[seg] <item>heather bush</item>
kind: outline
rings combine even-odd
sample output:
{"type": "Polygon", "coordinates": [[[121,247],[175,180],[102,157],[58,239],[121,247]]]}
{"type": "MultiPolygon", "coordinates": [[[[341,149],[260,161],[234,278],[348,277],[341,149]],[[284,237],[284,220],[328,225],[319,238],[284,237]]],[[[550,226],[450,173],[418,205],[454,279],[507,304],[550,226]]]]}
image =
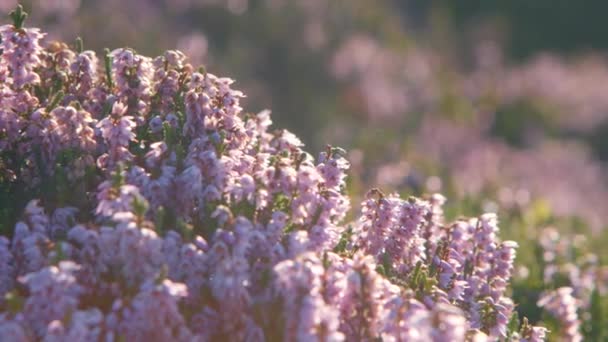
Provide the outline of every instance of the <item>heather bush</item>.
{"type": "MultiPolygon", "coordinates": [[[[98,55],[79,40],[72,44],[45,40],[43,31],[23,26],[26,15],[19,6],[11,15],[13,23],[0,27],[0,203],[0,339],[20,341],[146,340],[213,341],[354,341],[543,340],[549,331],[563,340],[601,339],[606,288],[600,286],[607,273],[596,255],[579,256],[560,243],[555,231],[545,230],[534,249],[543,255],[543,264],[526,274],[514,264],[517,249],[530,254],[532,239],[502,240],[497,215],[489,212],[470,218],[447,215],[446,198],[439,194],[411,198],[373,188],[365,194],[359,207],[351,212],[351,197],[347,192],[347,151],[328,145],[316,158],[305,151],[299,138],[286,130],[272,130],[270,112],[248,113],[240,106],[245,94],[232,87],[234,81],[192,66],[183,52],[172,50],[152,59],[125,47],[98,55]],[[519,311],[519,300],[535,301],[530,309],[519,311]],[[542,279],[532,287],[528,285],[542,273],[542,279]],[[532,290],[527,298],[521,288],[532,290]]],[[[518,228],[515,215],[502,221],[518,228]]]]}

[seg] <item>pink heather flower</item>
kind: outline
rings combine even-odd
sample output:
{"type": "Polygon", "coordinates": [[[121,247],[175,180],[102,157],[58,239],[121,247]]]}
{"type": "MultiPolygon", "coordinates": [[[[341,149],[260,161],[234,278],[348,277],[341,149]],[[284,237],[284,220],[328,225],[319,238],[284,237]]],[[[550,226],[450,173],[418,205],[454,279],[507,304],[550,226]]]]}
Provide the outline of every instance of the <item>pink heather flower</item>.
{"type": "Polygon", "coordinates": [[[545,341],[548,330],[547,328],[537,326],[525,325],[526,321],[525,320],[524,327],[521,335],[521,342],[538,342],[545,341]]]}
{"type": "Polygon", "coordinates": [[[455,252],[452,250],[448,250],[447,253],[441,251],[442,254],[447,254],[447,260],[443,260],[436,256],[433,262],[438,270],[438,284],[441,289],[448,291],[448,294],[451,299],[459,300],[463,300],[463,292],[467,285],[466,282],[457,279],[459,270],[462,270],[463,266],[459,260],[458,256],[455,258],[453,257],[455,252]]]}
{"type": "Polygon", "coordinates": [[[208,266],[206,253],[208,249],[206,241],[202,237],[197,236],[194,243],[183,244],[180,248],[178,262],[176,266],[177,275],[173,280],[181,281],[186,284],[190,292],[189,298],[193,300],[199,300],[203,287],[207,285],[208,266]]]}
{"type": "Polygon", "coordinates": [[[288,251],[290,257],[294,257],[307,251],[311,248],[311,243],[308,232],[303,230],[298,230],[298,231],[290,233],[288,237],[288,251]]]}
{"type": "Polygon", "coordinates": [[[151,94],[151,81],[153,74],[152,62],[150,58],[136,54],[133,50],[121,48],[123,49],[117,49],[111,52],[112,60],[112,70],[113,78],[116,82],[117,94],[120,100],[128,104],[128,112],[131,116],[137,114],[143,116],[147,115],[149,108],[149,101],[151,94]]]}
{"type": "Polygon", "coordinates": [[[100,251],[97,250],[97,245],[100,234],[96,231],[91,229],[88,229],[82,225],[75,225],[67,232],[67,241],[78,247],[73,250],[69,255],[75,260],[81,264],[89,264],[98,262],[97,258],[100,251]]]}
{"type": "Polygon", "coordinates": [[[477,266],[484,267],[489,261],[497,247],[495,241],[498,229],[497,224],[497,218],[495,214],[484,214],[476,221],[475,225],[476,229],[473,236],[477,255],[475,256],[477,260],[477,266]]]}
{"type": "Polygon", "coordinates": [[[383,320],[382,339],[385,341],[429,341],[431,338],[430,334],[433,330],[431,325],[430,314],[425,305],[410,297],[409,294],[402,294],[393,297],[387,302],[388,310],[383,320]]]}
{"type": "Polygon", "coordinates": [[[443,195],[435,193],[429,199],[431,219],[427,219],[423,229],[422,236],[426,242],[427,259],[430,259],[432,255],[436,250],[438,241],[444,237],[445,230],[441,228],[445,224],[443,214],[443,206],[446,201],[446,199],[443,195]]]}
{"type": "Polygon", "coordinates": [[[519,245],[513,241],[503,241],[498,247],[494,259],[490,277],[490,292],[493,297],[496,300],[505,293],[508,282],[511,277],[513,269],[513,265],[515,258],[515,250],[519,245]]]}
{"type": "Polygon", "coordinates": [[[109,143],[124,146],[136,136],[130,131],[137,125],[132,121],[133,117],[125,116],[126,110],[126,106],[120,102],[114,102],[111,113],[109,117],[102,119],[98,125],[100,127],[102,136],[109,143]]]}
{"type": "Polygon", "coordinates": [[[40,41],[45,35],[38,29],[17,29],[11,25],[5,25],[0,27],[0,35],[1,41],[0,46],[3,51],[1,58],[8,66],[12,80],[13,88],[20,89],[27,85],[34,85],[40,83],[40,76],[33,71],[41,63],[40,56],[42,49],[40,45],[40,41]]]}
{"type": "Polygon", "coordinates": [[[430,334],[433,341],[437,342],[446,341],[464,341],[468,326],[464,313],[455,306],[440,303],[435,306],[431,312],[431,320],[433,327],[430,334]]]}
{"type": "Polygon", "coordinates": [[[26,220],[29,226],[32,231],[47,234],[49,227],[49,219],[45,212],[43,207],[41,207],[38,200],[33,200],[28,203],[25,209],[25,214],[26,220]]]}
{"type": "Polygon", "coordinates": [[[285,227],[289,219],[289,215],[284,212],[278,210],[273,212],[271,218],[266,226],[265,231],[267,239],[272,242],[278,242],[285,227]]]}
{"type": "Polygon", "coordinates": [[[200,170],[197,166],[193,165],[184,169],[182,173],[177,177],[175,185],[176,187],[176,200],[175,207],[178,214],[183,215],[189,214],[193,208],[193,203],[200,198],[201,198],[203,189],[203,177],[200,170]]]}
{"type": "Polygon", "coordinates": [[[18,274],[21,275],[31,272],[37,271],[43,267],[48,263],[46,257],[49,239],[43,232],[31,231],[27,224],[23,222],[18,222],[15,227],[15,229],[12,244],[12,251],[14,260],[18,274]]]}
{"type": "Polygon", "coordinates": [[[73,60],[74,60],[75,54],[71,49],[59,46],[51,51],[46,51],[41,55],[42,67],[38,72],[42,82],[41,83],[47,87],[49,80],[54,80],[63,84],[68,83],[69,67],[73,60]]]}
{"type": "Polygon", "coordinates": [[[97,69],[98,61],[97,57],[93,51],[87,50],[77,55],[69,68],[71,75],[76,81],[71,85],[72,87],[71,91],[82,101],[88,101],[87,97],[98,81],[97,69]]]}
{"type": "Polygon", "coordinates": [[[577,314],[578,300],[572,296],[573,289],[569,287],[561,287],[554,291],[543,294],[536,304],[540,307],[542,307],[554,316],[560,323],[560,334],[563,339],[570,341],[582,341],[582,336],[580,332],[580,326],[581,324],[577,314]]]}
{"type": "Polygon", "coordinates": [[[52,216],[49,231],[50,236],[56,236],[65,234],[72,227],[75,222],[75,217],[78,211],[78,209],[74,207],[64,207],[55,209],[52,216]]]}
{"type": "MultiPolygon", "coordinates": [[[[9,109],[9,104],[5,104],[0,100],[0,132],[3,136],[3,138],[0,142],[0,150],[3,151],[13,147],[13,145],[17,140],[21,134],[20,132],[24,124],[24,120],[18,115],[18,112],[9,109]]],[[[12,92],[11,90],[7,90],[7,92],[12,92]]],[[[0,95],[0,99],[3,97],[0,95]]]]}
{"type": "Polygon", "coordinates": [[[229,256],[221,260],[215,259],[217,256],[216,251],[221,248],[227,248],[224,243],[218,242],[211,248],[209,260],[217,260],[218,264],[213,269],[209,283],[213,296],[219,303],[218,313],[222,319],[222,331],[230,332],[236,336],[242,332],[238,332],[238,326],[242,321],[246,319],[245,315],[246,309],[250,304],[251,299],[247,290],[250,281],[247,262],[244,258],[229,256]]]}
{"type": "Polygon", "coordinates": [[[163,118],[157,115],[150,119],[149,123],[148,124],[151,132],[154,133],[158,133],[162,132],[163,128],[163,118]]]}
{"type": "Polygon", "coordinates": [[[110,180],[100,183],[97,196],[98,202],[95,212],[98,217],[111,217],[118,212],[124,212],[132,210],[133,201],[137,198],[141,198],[140,190],[135,186],[126,184],[116,188],[110,180]]]}
{"type": "Polygon", "coordinates": [[[56,156],[61,148],[61,143],[60,136],[57,134],[59,130],[59,125],[55,117],[48,114],[44,108],[41,108],[31,113],[29,124],[26,129],[26,134],[31,140],[31,144],[22,144],[20,147],[24,150],[22,154],[31,153],[34,146],[39,146],[41,155],[46,166],[46,172],[52,173],[54,170],[50,165],[54,164],[56,156]]]}
{"type": "MultiPolygon", "coordinates": [[[[191,341],[195,338],[192,334],[179,310],[178,304],[181,298],[187,296],[187,289],[185,285],[164,279],[160,284],[148,283],[144,284],[135,298],[127,305],[117,302],[114,307],[114,312],[109,315],[120,315],[120,323],[115,328],[115,336],[123,336],[130,340],[158,340],[191,341]]],[[[109,320],[119,319],[111,316],[109,320]]]]}
{"type": "Polygon", "coordinates": [[[367,192],[366,199],[362,204],[362,212],[360,220],[361,222],[358,244],[367,252],[377,256],[382,252],[383,243],[389,234],[394,222],[393,212],[395,204],[395,199],[382,197],[377,200],[371,196],[375,195],[371,192],[367,192]]]}
{"type": "Polygon", "coordinates": [[[286,150],[295,149],[303,146],[303,144],[297,136],[290,132],[286,130],[282,130],[279,134],[280,134],[272,143],[275,144],[275,148],[279,150],[286,150]]]}
{"type": "Polygon", "coordinates": [[[254,203],[255,198],[254,197],[256,188],[255,181],[251,175],[245,174],[238,179],[231,178],[227,187],[226,190],[229,194],[230,198],[235,202],[233,203],[238,203],[242,201],[246,201],[250,203],[254,203]]]}
{"type": "Polygon", "coordinates": [[[384,299],[382,295],[382,289],[386,280],[382,279],[376,272],[373,257],[357,254],[354,258],[352,267],[346,275],[347,282],[344,294],[344,298],[340,309],[342,318],[340,330],[345,334],[346,340],[372,340],[381,335],[381,320],[384,315],[384,299]]]}
{"type": "Polygon", "coordinates": [[[429,203],[412,198],[401,202],[398,211],[396,219],[398,226],[391,239],[387,242],[386,250],[389,255],[396,260],[407,260],[406,264],[402,266],[402,271],[412,269],[419,261],[423,261],[425,257],[425,245],[421,230],[426,220],[429,210],[429,203]]]}
{"type": "Polygon", "coordinates": [[[46,330],[47,324],[57,319],[61,320],[76,310],[78,303],[78,296],[82,290],[81,286],[77,284],[75,274],[79,268],[76,264],[70,261],[61,261],[58,266],[49,266],[37,272],[31,273],[23,277],[22,280],[28,287],[30,294],[24,306],[23,310],[24,320],[31,326],[38,337],[43,337],[46,330]]]}
{"type": "Polygon", "coordinates": [[[135,183],[142,188],[142,193],[145,198],[150,199],[149,202],[152,208],[156,208],[162,205],[169,208],[171,205],[170,200],[173,196],[173,187],[175,176],[175,167],[169,166],[162,166],[160,170],[155,172],[156,174],[154,179],[145,174],[145,179],[140,179],[135,183]]]}
{"type": "Polygon", "coordinates": [[[158,96],[159,108],[161,112],[166,112],[170,110],[174,102],[174,98],[179,90],[180,84],[180,72],[182,68],[186,67],[185,63],[186,59],[185,55],[179,51],[172,50],[170,51],[166,51],[163,56],[159,56],[152,61],[155,68],[153,79],[155,84],[153,88],[154,92],[158,96]]]}
{"type": "Polygon", "coordinates": [[[49,323],[44,340],[46,342],[76,341],[95,340],[101,339],[104,332],[104,314],[98,309],[90,309],[85,311],[78,310],[71,314],[70,317],[69,324],[65,323],[61,320],[55,320],[49,323]]]}
{"type": "Polygon", "coordinates": [[[47,259],[49,251],[49,239],[48,235],[50,222],[47,216],[37,200],[33,200],[28,203],[25,212],[24,221],[19,221],[15,226],[14,233],[11,245],[11,249],[18,276],[33,272],[38,271],[49,263],[47,259]]]}
{"type": "Polygon", "coordinates": [[[183,242],[180,234],[175,231],[171,230],[166,233],[163,239],[162,248],[162,252],[168,268],[168,275],[170,279],[177,279],[183,276],[179,271],[180,253],[183,242]]]}
{"type": "Polygon", "coordinates": [[[338,331],[339,325],[339,313],[336,308],[328,305],[323,298],[325,270],[321,262],[314,253],[309,253],[300,254],[295,260],[286,260],[274,266],[275,280],[275,287],[282,300],[284,309],[283,313],[286,318],[283,334],[283,340],[288,341],[294,340],[301,341],[316,339],[335,341],[340,341],[344,340],[344,335],[338,331]]]}
{"type": "Polygon", "coordinates": [[[0,338],[8,341],[25,342],[30,341],[34,338],[29,330],[25,328],[22,324],[15,320],[5,320],[4,317],[0,317],[0,338]]]}
{"type": "Polygon", "coordinates": [[[327,152],[321,152],[319,159],[319,164],[317,167],[324,180],[324,185],[328,188],[339,188],[339,186],[343,185],[346,177],[346,171],[350,168],[350,163],[344,158],[333,155],[330,157],[327,152]]]}
{"type": "Polygon", "coordinates": [[[489,335],[495,338],[502,337],[506,336],[507,330],[507,326],[511,317],[513,313],[514,308],[514,304],[511,299],[506,297],[502,297],[497,301],[492,300],[490,296],[485,300],[492,308],[493,311],[489,320],[489,324],[485,322],[483,323],[485,328],[489,331],[489,335]]]}
{"type": "Polygon", "coordinates": [[[57,132],[63,148],[70,148],[79,149],[85,152],[93,152],[96,147],[97,143],[95,139],[95,133],[92,126],[93,120],[90,113],[84,110],[78,110],[73,107],[70,106],[66,107],[56,107],[49,115],[54,116],[58,125],[57,132]]]}
{"type": "Polygon", "coordinates": [[[134,216],[129,212],[115,212],[112,218],[117,224],[115,230],[103,230],[99,239],[99,247],[103,254],[101,259],[110,272],[120,274],[127,286],[136,286],[157,276],[163,263],[164,257],[162,251],[162,241],[155,232],[149,229],[138,226],[134,216]]]}
{"type": "Polygon", "coordinates": [[[422,236],[422,228],[425,222],[429,207],[427,202],[417,200],[405,201],[394,195],[385,197],[381,195],[377,202],[372,197],[373,193],[368,193],[367,199],[362,206],[363,208],[362,223],[359,229],[358,243],[367,251],[376,257],[377,262],[381,262],[384,258],[388,258],[391,267],[398,266],[397,272],[407,272],[419,262],[425,260],[425,242],[422,236]]]}
{"type": "Polygon", "coordinates": [[[470,220],[469,229],[473,239],[473,253],[470,260],[474,265],[471,277],[468,280],[468,287],[465,294],[466,297],[472,299],[479,296],[489,295],[489,288],[487,282],[491,276],[491,266],[494,254],[497,248],[496,239],[496,233],[498,230],[496,214],[483,214],[480,218],[470,220]]]}
{"type": "Polygon", "coordinates": [[[97,127],[100,129],[101,135],[108,146],[108,152],[98,158],[98,164],[103,169],[112,167],[121,162],[130,161],[133,157],[128,148],[130,142],[135,140],[135,134],[132,130],[137,126],[132,116],[126,116],[126,106],[120,102],[114,102],[111,114],[97,123],[97,127]]]}

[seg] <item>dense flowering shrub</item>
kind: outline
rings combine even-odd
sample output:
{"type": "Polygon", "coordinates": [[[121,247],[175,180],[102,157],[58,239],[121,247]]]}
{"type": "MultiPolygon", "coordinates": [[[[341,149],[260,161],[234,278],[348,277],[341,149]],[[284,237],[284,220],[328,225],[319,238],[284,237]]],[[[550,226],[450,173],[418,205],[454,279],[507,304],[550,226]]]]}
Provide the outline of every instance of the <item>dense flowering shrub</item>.
{"type": "MultiPolygon", "coordinates": [[[[344,222],[351,203],[344,190],[349,164],[340,148],[328,147],[316,159],[302,149],[302,142],[287,130],[270,131],[270,112],[247,113],[239,106],[244,94],[231,88],[232,80],[194,69],[179,51],[169,51],[153,59],[126,48],[107,52],[100,58],[77,42],[75,50],[60,42],[45,42],[42,31],[22,27],[25,14],[19,9],[12,13],[14,24],[0,26],[0,142],[2,190],[14,199],[13,207],[3,210],[0,248],[0,339],[15,341],[151,340],[302,341],[354,341],[543,340],[547,329],[518,322],[507,290],[514,268],[516,241],[500,241],[497,217],[493,213],[446,223],[443,213],[444,196],[437,194],[426,199],[404,198],[372,189],[363,200],[360,218],[349,224],[344,222]]],[[[543,296],[538,303],[564,323],[564,337],[578,339],[577,303],[569,287],[543,296]]]]}
{"type": "MultiPolygon", "coordinates": [[[[364,179],[377,168],[379,181],[368,179],[350,195],[361,196],[368,187],[380,186],[417,192],[429,178],[434,192],[442,192],[455,203],[468,196],[493,200],[503,211],[518,203],[540,199],[548,201],[553,213],[561,218],[580,217],[598,230],[604,228],[608,182],[605,176],[607,103],[602,86],[608,78],[606,59],[591,51],[562,58],[545,52],[529,60],[514,61],[502,56],[500,40],[488,29],[488,34],[445,48],[446,37],[434,39],[435,34],[419,34],[437,29],[426,13],[398,0],[352,0],[343,6],[327,0],[232,0],[228,1],[206,0],[133,0],[129,1],[23,0],[24,5],[33,9],[31,20],[49,32],[48,37],[70,39],[78,33],[86,37],[88,48],[99,51],[104,45],[130,45],[153,56],[175,47],[186,52],[192,65],[204,61],[217,70],[228,70],[239,78],[239,88],[248,93],[247,108],[261,108],[270,104],[279,113],[272,119],[293,130],[312,149],[318,150],[324,141],[362,151],[364,179]],[[409,171],[397,170],[387,179],[385,171],[406,162],[410,164],[409,171]],[[448,146],[444,153],[427,153],[448,146]],[[452,139],[464,131],[465,139],[452,139]],[[438,122],[438,118],[450,118],[447,123],[438,122]],[[423,155],[423,161],[412,156],[423,155]]],[[[0,0],[0,13],[7,13],[16,5],[17,0],[0,0]]],[[[355,180],[358,172],[355,158],[349,157],[355,167],[349,172],[355,180]]],[[[360,203],[360,197],[353,197],[353,203],[360,203]]],[[[457,33],[449,38],[459,41],[457,33]]]]}

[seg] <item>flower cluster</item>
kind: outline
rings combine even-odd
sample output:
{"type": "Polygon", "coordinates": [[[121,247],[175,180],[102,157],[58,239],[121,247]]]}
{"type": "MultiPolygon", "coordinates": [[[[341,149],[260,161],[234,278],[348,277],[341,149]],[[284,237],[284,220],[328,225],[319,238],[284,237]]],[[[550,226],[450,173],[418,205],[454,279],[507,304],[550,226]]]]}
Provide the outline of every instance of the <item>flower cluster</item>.
{"type": "Polygon", "coordinates": [[[497,218],[493,213],[445,224],[442,207],[445,200],[440,194],[427,200],[412,198],[407,200],[375,190],[363,201],[361,219],[346,227],[344,221],[351,202],[345,193],[348,164],[343,150],[329,146],[316,159],[304,151],[301,141],[287,130],[270,131],[270,112],[244,113],[239,101],[246,95],[231,88],[233,81],[193,68],[182,53],[171,50],[153,60],[128,49],[117,49],[98,59],[93,51],[74,51],[62,43],[46,44],[38,30],[21,27],[22,18],[2,27],[0,67],[4,79],[0,107],[2,182],[25,202],[13,204],[20,213],[0,239],[0,339],[22,341],[37,339],[52,341],[110,340],[247,341],[282,340],[370,341],[500,339],[519,334],[533,340],[542,340],[542,329],[529,326],[507,327],[515,306],[507,294],[517,243],[498,240],[497,218]]]}
{"type": "Polygon", "coordinates": [[[376,190],[369,193],[363,205],[363,215],[355,234],[354,245],[374,256],[377,262],[382,264],[384,272],[391,278],[404,279],[409,282],[413,289],[418,289],[423,303],[430,307],[440,303],[449,303],[457,305],[466,312],[471,328],[483,330],[491,336],[497,338],[506,335],[507,324],[513,312],[514,303],[504,294],[511,276],[517,243],[513,241],[500,242],[497,238],[498,229],[496,216],[492,214],[485,214],[478,218],[458,221],[450,225],[442,225],[437,220],[437,209],[434,216],[431,202],[411,198],[405,201],[396,196],[385,196],[376,190]],[[427,273],[425,284],[419,284],[420,272],[427,273]]]}
{"type": "Polygon", "coordinates": [[[538,302],[539,306],[543,307],[558,319],[560,323],[564,340],[578,342],[582,341],[582,336],[580,333],[580,322],[578,318],[576,300],[572,295],[573,289],[568,287],[562,287],[552,292],[544,294],[538,302]]]}

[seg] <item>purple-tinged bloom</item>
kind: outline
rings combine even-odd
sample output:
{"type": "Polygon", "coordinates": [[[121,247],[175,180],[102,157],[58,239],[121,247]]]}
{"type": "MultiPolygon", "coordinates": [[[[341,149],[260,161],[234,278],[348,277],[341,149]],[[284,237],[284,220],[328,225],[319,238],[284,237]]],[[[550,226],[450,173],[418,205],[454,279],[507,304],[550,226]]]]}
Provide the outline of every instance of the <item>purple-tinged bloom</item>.
{"type": "Polygon", "coordinates": [[[24,305],[23,311],[24,319],[32,328],[36,334],[40,337],[44,336],[48,324],[54,320],[61,320],[74,311],[78,305],[78,297],[82,292],[82,288],[77,282],[76,276],[79,266],[70,261],[61,261],[58,266],[49,266],[37,272],[30,273],[22,278],[23,283],[28,287],[30,294],[24,305]]]}
{"type": "Polygon", "coordinates": [[[560,323],[560,336],[569,341],[573,341],[577,342],[582,341],[582,336],[580,330],[581,323],[578,317],[577,309],[579,304],[577,299],[573,297],[573,289],[569,287],[561,287],[554,291],[543,294],[536,304],[540,307],[542,307],[554,316],[560,323]]]}

